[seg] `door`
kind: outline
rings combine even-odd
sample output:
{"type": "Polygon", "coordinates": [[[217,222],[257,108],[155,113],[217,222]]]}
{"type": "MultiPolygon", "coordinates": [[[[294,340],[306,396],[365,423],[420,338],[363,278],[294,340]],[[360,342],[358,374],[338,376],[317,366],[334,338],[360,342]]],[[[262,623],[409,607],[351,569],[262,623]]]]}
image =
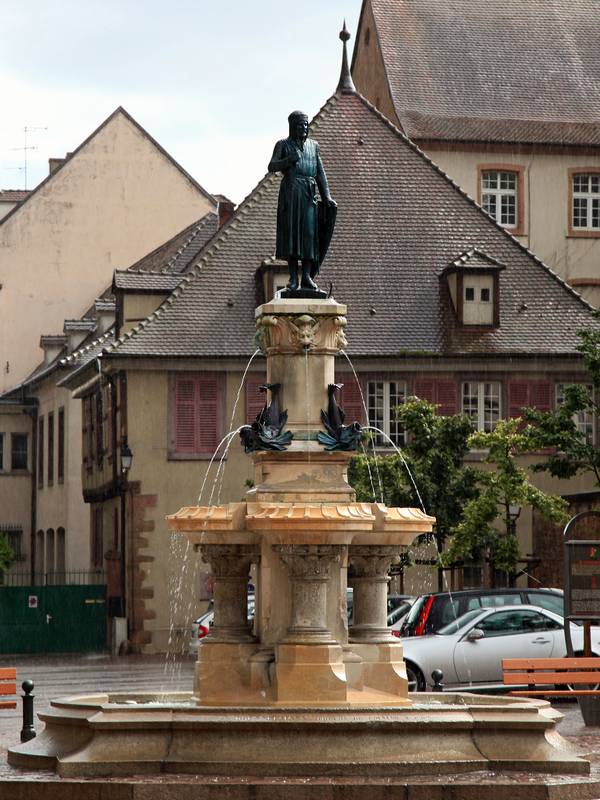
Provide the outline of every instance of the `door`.
{"type": "Polygon", "coordinates": [[[467,638],[468,633],[456,644],[454,655],[455,669],[461,683],[502,683],[502,660],[506,658],[546,658],[551,656],[554,640],[553,632],[550,628],[554,621],[538,612],[526,609],[512,609],[492,613],[471,627],[480,629],[484,634],[483,638],[472,641],[467,638]]]}

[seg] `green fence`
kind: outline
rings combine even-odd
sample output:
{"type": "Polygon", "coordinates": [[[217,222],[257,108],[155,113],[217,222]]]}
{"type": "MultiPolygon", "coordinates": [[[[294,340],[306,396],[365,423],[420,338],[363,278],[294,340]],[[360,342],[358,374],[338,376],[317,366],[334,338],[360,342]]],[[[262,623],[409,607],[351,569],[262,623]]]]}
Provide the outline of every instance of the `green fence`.
{"type": "Polygon", "coordinates": [[[39,586],[0,586],[0,653],[46,653],[103,651],[106,647],[106,585],[79,585],[39,586]]]}

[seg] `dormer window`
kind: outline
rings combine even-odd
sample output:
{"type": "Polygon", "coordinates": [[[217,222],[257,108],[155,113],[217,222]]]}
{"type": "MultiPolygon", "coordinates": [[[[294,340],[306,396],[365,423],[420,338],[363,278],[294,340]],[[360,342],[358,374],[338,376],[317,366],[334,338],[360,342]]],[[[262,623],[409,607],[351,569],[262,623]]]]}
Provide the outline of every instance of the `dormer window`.
{"type": "Polygon", "coordinates": [[[495,327],[499,326],[499,272],[505,267],[479,250],[472,250],[461,255],[445,268],[439,276],[446,279],[454,310],[459,324],[466,326],[495,327]]]}

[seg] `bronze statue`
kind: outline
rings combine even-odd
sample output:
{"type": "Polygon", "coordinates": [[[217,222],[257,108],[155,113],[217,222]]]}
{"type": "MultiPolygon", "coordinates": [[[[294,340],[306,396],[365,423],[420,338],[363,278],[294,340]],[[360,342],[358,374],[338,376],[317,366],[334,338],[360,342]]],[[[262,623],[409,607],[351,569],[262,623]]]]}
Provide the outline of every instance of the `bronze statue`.
{"type": "Polygon", "coordinates": [[[277,142],[268,168],[270,172],[283,172],[278,201],[276,257],[288,262],[290,279],[286,289],[290,292],[304,291],[319,292],[318,287],[314,280],[327,251],[335,223],[337,205],[331,196],[321,157],[318,143],[308,137],[308,116],[300,111],[294,111],[289,116],[289,137],[277,142]],[[300,283],[298,274],[299,262],[303,263],[300,283]],[[321,198],[319,202],[317,187],[321,198]]]}

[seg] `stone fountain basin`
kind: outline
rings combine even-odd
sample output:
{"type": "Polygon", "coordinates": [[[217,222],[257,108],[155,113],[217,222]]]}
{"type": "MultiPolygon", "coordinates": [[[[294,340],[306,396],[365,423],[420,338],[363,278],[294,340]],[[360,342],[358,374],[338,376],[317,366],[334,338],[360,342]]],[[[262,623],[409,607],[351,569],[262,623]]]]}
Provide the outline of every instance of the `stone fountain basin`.
{"type": "Polygon", "coordinates": [[[545,700],[450,693],[421,693],[408,706],[392,707],[372,702],[368,705],[344,704],[204,706],[197,704],[190,692],[118,694],[102,693],[60,698],[52,702],[50,711],[39,715],[46,728],[36,739],[8,751],[9,764],[28,769],[54,769],[61,777],[185,773],[267,776],[309,776],[363,775],[367,769],[370,776],[460,773],[482,770],[523,770],[547,773],[588,774],[590,764],[574,755],[571,747],[555,730],[556,721],[562,717],[545,700]]]}

